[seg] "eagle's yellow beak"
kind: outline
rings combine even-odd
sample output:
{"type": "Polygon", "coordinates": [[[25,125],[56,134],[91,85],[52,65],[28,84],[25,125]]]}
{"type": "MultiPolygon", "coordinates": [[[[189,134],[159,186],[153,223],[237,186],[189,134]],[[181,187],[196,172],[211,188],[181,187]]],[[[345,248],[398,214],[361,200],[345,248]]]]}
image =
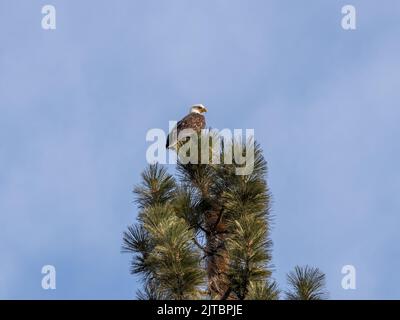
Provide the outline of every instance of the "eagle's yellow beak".
{"type": "Polygon", "coordinates": [[[202,110],[203,114],[204,113],[208,111],[207,108],[203,107],[202,110]]]}

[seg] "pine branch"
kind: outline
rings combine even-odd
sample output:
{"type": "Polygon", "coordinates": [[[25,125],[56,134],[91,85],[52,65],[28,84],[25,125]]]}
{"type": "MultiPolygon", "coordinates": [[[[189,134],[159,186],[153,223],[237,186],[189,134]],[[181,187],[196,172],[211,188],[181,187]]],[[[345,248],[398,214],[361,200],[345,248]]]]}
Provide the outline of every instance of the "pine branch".
{"type": "Polygon", "coordinates": [[[327,298],[327,293],[325,287],[325,275],[317,268],[307,266],[303,267],[296,266],[294,271],[290,272],[287,277],[290,290],[286,292],[286,296],[288,300],[321,300],[327,298]]]}

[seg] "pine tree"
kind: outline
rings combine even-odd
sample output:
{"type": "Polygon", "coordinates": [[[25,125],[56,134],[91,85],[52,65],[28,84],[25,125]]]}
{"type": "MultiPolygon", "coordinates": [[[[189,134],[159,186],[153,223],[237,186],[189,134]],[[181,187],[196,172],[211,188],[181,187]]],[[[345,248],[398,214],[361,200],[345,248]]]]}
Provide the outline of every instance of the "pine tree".
{"type": "MultiPolygon", "coordinates": [[[[234,148],[238,141],[222,147],[218,154],[220,164],[200,164],[200,160],[185,163],[178,161],[176,177],[168,173],[166,168],[157,164],[151,165],[142,173],[142,183],[134,188],[135,199],[139,209],[138,222],[134,225],[130,226],[123,236],[123,251],[132,253],[131,274],[141,274],[144,283],[143,290],[138,291],[137,298],[142,299],[250,299],[272,300],[279,299],[280,291],[277,284],[272,278],[270,227],[270,194],[266,180],[267,165],[259,145],[254,143],[254,168],[249,175],[238,175],[236,169],[241,166],[233,160],[231,164],[224,159],[227,148],[234,148]]],[[[288,298],[323,298],[323,282],[318,272],[310,276],[310,270],[306,268],[305,277],[310,283],[316,280],[317,286],[307,285],[307,294],[296,294],[296,291],[286,293],[288,298]]],[[[300,277],[289,275],[289,284],[293,286],[298,280],[299,284],[296,289],[305,287],[303,273],[300,277]]],[[[247,144],[242,144],[243,155],[247,152],[247,144]]],[[[211,156],[215,152],[211,144],[211,156]]]]}

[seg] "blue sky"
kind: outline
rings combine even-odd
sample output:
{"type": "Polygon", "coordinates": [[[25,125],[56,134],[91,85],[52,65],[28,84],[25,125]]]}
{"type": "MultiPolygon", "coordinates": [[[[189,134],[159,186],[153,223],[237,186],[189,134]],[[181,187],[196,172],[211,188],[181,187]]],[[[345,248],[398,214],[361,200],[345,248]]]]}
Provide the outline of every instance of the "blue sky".
{"type": "Polygon", "coordinates": [[[136,212],[131,191],[146,164],[146,131],[152,128],[168,129],[168,121],[180,119],[194,102],[208,106],[207,123],[214,128],[254,128],[269,164],[269,182],[273,198],[274,226],[273,230],[275,277],[284,290],[286,273],[297,264],[319,266],[326,274],[331,299],[400,299],[400,232],[400,197],[399,146],[400,54],[400,4],[397,0],[373,1],[268,1],[262,0],[176,1],[76,1],[40,1],[2,0],[0,7],[0,298],[71,299],[132,299],[139,285],[138,280],[129,274],[129,256],[120,253],[122,231],[135,220],[136,212]],[[357,8],[357,31],[346,31],[341,28],[341,7],[348,3],[357,8]],[[41,7],[46,4],[53,4],[57,11],[57,30],[46,31],[41,28],[41,7]],[[57,272],[57,290],[41,289],[41,267],[47,264],[55,265],[57,272]],[[341,268],[347,264],[355,265],[357,272],[357,290],[343,290],[341,268]]]}

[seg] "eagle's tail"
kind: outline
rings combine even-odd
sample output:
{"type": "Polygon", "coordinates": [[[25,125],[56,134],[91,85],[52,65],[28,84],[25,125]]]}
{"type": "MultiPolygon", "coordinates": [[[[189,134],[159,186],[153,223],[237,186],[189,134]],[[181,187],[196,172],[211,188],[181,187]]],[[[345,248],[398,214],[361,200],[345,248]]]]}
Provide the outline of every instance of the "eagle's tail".
{"type": "Polygon", "coordinates": [[[170,137],[168,134],[166,142],[166,149],[176,149],[177,147],[177,141],[172,141],[170,144],[170,137]]]}

